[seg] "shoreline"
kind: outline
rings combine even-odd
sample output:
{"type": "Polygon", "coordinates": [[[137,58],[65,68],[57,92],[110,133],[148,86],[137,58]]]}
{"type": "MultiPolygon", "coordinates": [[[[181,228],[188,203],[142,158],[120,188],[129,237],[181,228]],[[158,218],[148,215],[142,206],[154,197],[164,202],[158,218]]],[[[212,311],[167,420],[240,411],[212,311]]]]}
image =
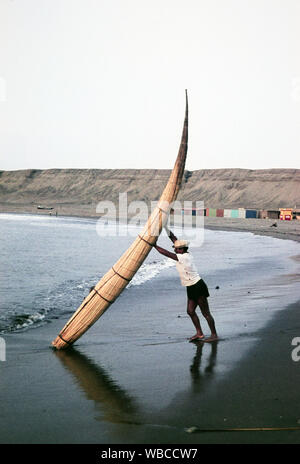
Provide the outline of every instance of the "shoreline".
{"type": "MultiPolygon", "coordinates": [[[[256,235],[269,236],[275,238],[300,242],[300,220],[284,221],[269,219],[237,218],[209,217],[204,217],[204,228],[212,230],[239,232],[249,232],[256,235]],[[276,227],[272,226],[276,223],[276,227]]],[[[6,211],[0,210],[0,214],[21,214],[50,217],[56,217],[54,213],[33,211],[27,211],[21,208],[14,208],[16,209],[6,211]]],[[[67,212],[63,214],[59,214],[57,217],[75,218],[84,219],[96,220],[101,218],[101,215],[83,214],[83,211],[79,211],[75,209],[71,212],[67,212]]],[[[142,219],[147,221],[147,216],[142,219]]],[[[118,220],[122,223],[122,217],[118,220]]],[[[111,218],[105,216],[107,220],[111,218]]]]}

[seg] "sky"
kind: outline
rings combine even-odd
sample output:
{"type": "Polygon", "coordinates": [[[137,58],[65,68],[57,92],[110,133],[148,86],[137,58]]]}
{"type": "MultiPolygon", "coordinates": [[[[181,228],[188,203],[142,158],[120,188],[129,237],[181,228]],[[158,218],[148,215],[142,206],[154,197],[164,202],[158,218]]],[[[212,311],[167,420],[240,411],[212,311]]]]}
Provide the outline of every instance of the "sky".
{"type": "Polygon", "coordinates": [[[300,0],[36,0],[0,0],[0,170],[57,168],[172,169],[178,150],[185,112],[185,88],[189,99],[189,146],[186,166],[188,170],[226,168],[266,169],[271,168],[300,168],[300,0]]]}

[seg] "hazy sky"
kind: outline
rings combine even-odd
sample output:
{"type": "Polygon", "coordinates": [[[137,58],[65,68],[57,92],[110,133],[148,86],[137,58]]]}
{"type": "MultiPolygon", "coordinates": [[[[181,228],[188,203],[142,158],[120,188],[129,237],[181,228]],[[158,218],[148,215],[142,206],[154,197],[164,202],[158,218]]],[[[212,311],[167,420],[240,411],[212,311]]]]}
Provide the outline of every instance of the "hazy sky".
{"type": "Polygon", "coordinates": [[[197,169],[235,167],[255,169],[289,167],[300,168],[300,0],[4,0],[0,1],[0,169],[51,168],[171,168],[177,154],[184,117],[185,89],[188,89],[190,113],[189,151],[186,167],[191,170],[197,169]]]}

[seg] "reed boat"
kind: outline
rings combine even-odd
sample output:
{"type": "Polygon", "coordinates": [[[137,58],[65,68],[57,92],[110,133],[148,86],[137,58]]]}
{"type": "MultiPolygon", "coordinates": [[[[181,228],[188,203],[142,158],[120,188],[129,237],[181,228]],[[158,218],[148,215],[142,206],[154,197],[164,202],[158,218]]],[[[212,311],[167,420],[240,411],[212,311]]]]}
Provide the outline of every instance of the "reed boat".
{"type": "Polygon", "coordinates": [[[185,91],[186,106],[184,122],[179,150],[174,166],[168,181],[156,206],[147,221],[142,231],[127,250],[99,281],[65,325],[52,343],[52,346],[58,350],[68,348],[84,334],[104,313],[116,300],[134,276],[144,261],[151,250],[167,221],[172,204],[176,200],[181,184],[185,167],[188,144],[188,102],[187,91],[185,91]]]}

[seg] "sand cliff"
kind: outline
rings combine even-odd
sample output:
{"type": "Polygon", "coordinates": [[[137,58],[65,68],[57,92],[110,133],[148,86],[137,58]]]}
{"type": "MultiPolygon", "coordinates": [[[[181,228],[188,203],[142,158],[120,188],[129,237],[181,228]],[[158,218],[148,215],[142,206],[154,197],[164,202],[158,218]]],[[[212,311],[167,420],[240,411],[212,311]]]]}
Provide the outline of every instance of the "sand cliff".
{"type": "MultiPolygon", "coordinates": [[[[32,170],[0,171],[0,211],[19,211],[36,212],[38,205],[52,206],[62,214],[95,215],[97,202],[104,200],[110,200],[117,203],[121,192],[128,192],[128,202],[135,200],[149,201],[158,199],[170,174],[170,170],[148,170],[123,169],[117,170],[103,169],[60,169],[32,170]]],[[[232,208],[241,207],[258,209],[300,206],[300,169],[272,169],[258,170],[236,169],[212,169],[209,170],[185,171],[182,186],[178,200],[203,200],[206,207],[217,208],[232,208]]]]}

